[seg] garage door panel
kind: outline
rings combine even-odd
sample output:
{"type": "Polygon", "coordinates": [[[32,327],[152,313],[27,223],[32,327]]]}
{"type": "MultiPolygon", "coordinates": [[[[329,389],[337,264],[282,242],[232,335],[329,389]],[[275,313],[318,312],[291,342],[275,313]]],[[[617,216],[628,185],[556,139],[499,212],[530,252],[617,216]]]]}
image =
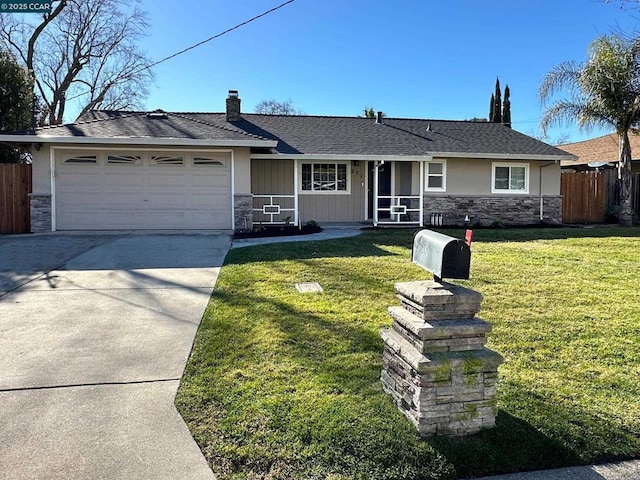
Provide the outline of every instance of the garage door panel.
{"type": "MultiPolygon", "coordinates": [[[[193,168],[188,165],[157,165],[153,163],[130,165],[108,164],[69,164],[59,162],[56,177],[56,217],[58,230],[144,229],[228,229],[232,228],[231,213],[231,178],[229,165],[193,168]]],[[[105,153],[102,158],[108,158],[109,153],[105,153]]]]}
{"type": "Polygon", "coordinates": [[[171,210],[173,211],[186,209],[190,206],[188,200],[187,196],[178,192],[172,193],[166,193],[162,195],[149,195],[147,203],[147,209],[152,210],[171,210]]]}
{"type": "Polygon", "coordinates": [[[94,188],[99,188],[103,181],[100,175],[95,172],[87,173],[75,173],[65,174],[64,184],[70,187],[76,187],[82,189],[94,188]]]}
{"type": "MultiPolygon", "coordinates": [[[[99,218],[102,225],[110,225],[109,229],[137,229],[141,228],[140,226],[144,220],[146,213],[141,210],[134,210],[128,209],[125,211],[117,211],[111,210],[102,212],[99,218]]],[[[92,228],[86,225],[85,229],[90,229],[92,228]]]]}
{"type": "Polygon", "coordinates": [[[114,186],[119,188],[124,187],[140,186],[144,182],[144,178],[145,173],[142,171],[136,171],[138,172],[124,173],[113,173],[109,172],[104,175],[102,182],[105,186],[114,186]]]}
{"type": "Polygon", "coordinates": [[[215,187],[222,188],[226,186],[228,181],[228,176],[212,175],[205,176],[196,176],[192,177],[192,186],[197,187],[203,187],[207,188],[211,186],[215,187]]]}
{"type": "Polygon", "coordinates": [[[113,208],[124,207],[135,208],[136,205],[141,205],[145,198],[143,194],[139,193],[134,193],[123,190],[124,191],[112,190],[107,196],[109,197],[108,208],[113,208]]]}
{"type": "Polygon", "coordinates": [[[152,177],[154,186],[163,187],[179,187],[188,186],[189,182],[189,175],[183,170],[187,170],[183,168],[182,171],[171,174],[165,171],[164,172],[165,168],[162,168],[163,172],[159,173],[156,171],[150,170],[149,173],[150,177],[152,177]]]}
{"type": "Polygon", "coordinates": [[[190,207],[196,210],[205,209],[205,210],[227,208],[228,202],[224,196],[213,194],[207,194],[205,193],[201,194],[192,196],[190,200],[190,207]]]}

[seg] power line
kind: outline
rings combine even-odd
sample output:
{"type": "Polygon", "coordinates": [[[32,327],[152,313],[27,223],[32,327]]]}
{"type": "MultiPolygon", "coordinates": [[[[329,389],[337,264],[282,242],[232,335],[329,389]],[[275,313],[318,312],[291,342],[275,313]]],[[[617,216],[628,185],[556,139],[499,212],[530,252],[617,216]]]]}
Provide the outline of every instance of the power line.
{"type": "MultiPolygon", "coordinates": [[[[232,27],[184,49],[161,59],[155,62],[140,68],[127,75],[128,78],[176,57],[207,43],[224,35],[240,28],[252,22],[270,14],[280,9],[289,4],[293,3],[296,0],[287,0],[279,5],[253,17],[232,27]]],[[[84,95],[91,93],[89,90],[71,97],[66,100],[72,100],[84,95]]]]}
{"type": "Polygon", "coordinates": [[[200,42],[159,60],[134,72],[132,75],[153,67],[159,64],[176,57],[200,46],[246,25],[273,12],[291,3],[296,0],[289,0],[271,9],[253,17],[224,31],[210,37],[200,42]]]}

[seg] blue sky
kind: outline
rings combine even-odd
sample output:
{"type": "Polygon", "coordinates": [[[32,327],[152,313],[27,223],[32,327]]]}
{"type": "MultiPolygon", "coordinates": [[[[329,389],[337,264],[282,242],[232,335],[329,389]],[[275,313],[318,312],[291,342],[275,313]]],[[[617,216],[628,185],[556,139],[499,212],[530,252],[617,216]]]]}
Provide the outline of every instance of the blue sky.
{"type": "MultiPolygon", "coordinates": [[[[584,61],[589,43],[599,35],[618,29],[629,32],[640,26],[640,11],[629,11],[601,0],[493,0],[489,1],[453,0],[297,0],[276,12],[154,68],[155,78],[146,108],[174,111],[223,111],[228,89],[239,89],[243,111],[251,113],[258,102],[265,99],[291,100],[296,107],[311,115],[360,115],[368,105],[393,117],[460,119],[488,116],[489,101],[497,77],[511,89],[513,127],[526,134],[537,133],[542,110],[537,93],[541,78],[552,66],[566,60],[584,61]]],[[[143,0],[142,5],[150,14],[149,35],[141,46],[153,60],[163,58],[277,5],[283,0],[233,0],[164,2],[143,0]]],[[[580,132],[573,126],[552,129],[550,140],[566,134],[572,142],[598,135],[601,131],[580,132]]]]}

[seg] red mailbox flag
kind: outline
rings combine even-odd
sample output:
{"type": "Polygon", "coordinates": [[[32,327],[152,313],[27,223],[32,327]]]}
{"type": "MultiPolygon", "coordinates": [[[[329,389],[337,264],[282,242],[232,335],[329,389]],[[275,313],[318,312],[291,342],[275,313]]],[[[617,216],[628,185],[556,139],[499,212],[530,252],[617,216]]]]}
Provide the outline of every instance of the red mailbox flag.
{"type": "Polygon", "coordinates": [[[466,232],[465,236],[465,240],[466,244],[470,247],[472,243],[473,234],[473,230],[467,229],[466,232]]]}

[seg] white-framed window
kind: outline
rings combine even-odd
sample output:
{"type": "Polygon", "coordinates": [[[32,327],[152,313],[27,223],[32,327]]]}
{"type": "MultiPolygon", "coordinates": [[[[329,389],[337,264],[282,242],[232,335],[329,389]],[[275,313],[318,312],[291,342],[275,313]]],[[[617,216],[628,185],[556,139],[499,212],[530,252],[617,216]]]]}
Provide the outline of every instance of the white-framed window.
{"type": "Polygon", "coordinates": [[[302,163],[300,166],[300,172],[301,178],[300,187],[301,193],[321,193],[346,194],[350,193],[350,174],[348,162],[315,162],[313,163],[302,163]]]}
{"type": "Polygon", "coordinates": [[[137,155],[108,155],[107,160],[107,164],[130,165],[139,165],[142,163],[141,156],[137,155]]]}
{"type": "Polygon", "coordinates": [[[223,166],[225,165],[223,160],[213,158],[201,157],[194,157],[193,162],[194,166],[223,166]]]}
{"type": "Polygon", "coordinates": [[[492,193],[529,194],[529,163],[508,163],[494,162],[492,165],[492,193]]]}
{"type": "Polygon", "coordinates": [[[444,160],[428,162],[425,165],[425,191],[440,192],[446,191],[446,161],[444,160]]]}
{"type": "Polygon", "coordinates": [[[95,155],[82,155],[78,156],[70,157],[64,160],[64,163],[71,164],[96,164],[97,162],[97,156],[95,155]]]}
{"type": "Polygon", "coordinates": [[[153,164],[158,165],[184,165],[184,157],[180,156],[152,156],[151,159],[153,164]]]}

